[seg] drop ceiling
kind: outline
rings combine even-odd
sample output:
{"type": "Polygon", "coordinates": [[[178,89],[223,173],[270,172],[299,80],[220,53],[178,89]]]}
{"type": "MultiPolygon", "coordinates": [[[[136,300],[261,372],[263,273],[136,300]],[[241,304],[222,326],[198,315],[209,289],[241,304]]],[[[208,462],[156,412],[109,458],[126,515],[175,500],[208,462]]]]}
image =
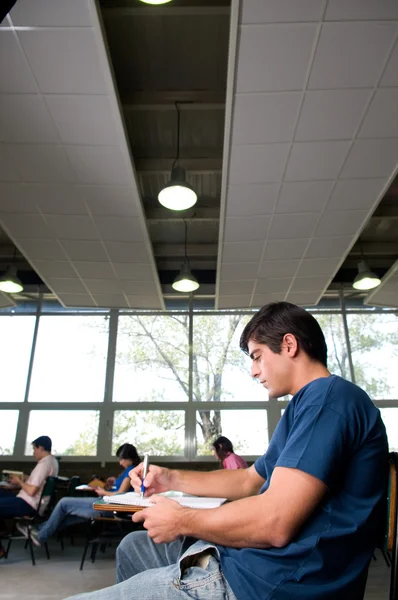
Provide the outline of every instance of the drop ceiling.
{"type": "MultiPolygon", "coordinates": [[[[397,257],[397,183],[394,177],[398,160],[398,5],[391,1],[307,0],[299,5],[296,0],[188,1],[176,0],[162,7],[149,7],[136,0],[19,0],[0,26],[0,228],[0,265],[4,270],[16,247],[19,273],[43,283],[66,306],[82,306],[163,309],[179,299],[170,286],[185,256],[184,234],[187,229],[186,251],[193,271],[202,285],[194,297],[218,308],[248,308],[281,299],[312,306],[342,286],[348,294],[358,261],[364,253],[374,268],[392,285],[397,257]],[[177,149],[177,101],[181,116],[180,161],[200,198],[194,208],[174,214],[157,204],[157,194],[168,179],[177,149]]],[[[0,296],[0,307],[10,301],[0,296]]]]}

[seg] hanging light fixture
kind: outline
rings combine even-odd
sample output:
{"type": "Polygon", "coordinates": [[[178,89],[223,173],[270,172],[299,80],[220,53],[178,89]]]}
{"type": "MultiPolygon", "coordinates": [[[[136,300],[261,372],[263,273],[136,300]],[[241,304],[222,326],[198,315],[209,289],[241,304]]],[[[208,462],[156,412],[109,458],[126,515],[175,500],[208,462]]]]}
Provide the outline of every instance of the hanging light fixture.
{"type": "Polygon", "coordinates": [[[18,293],[23,291],[23,286],[21,282],[17,276],[17,273],[15,265],[10,265],[7,269],[5,273],[0,278],[0,291],[8,293],[18,293]]]}
{"type": "Polygon", "coordinates": [[[358,273],[354,280],[353,284],[353,288],[359,290],[370,290],[380,285],[381,280],[375,273],[370,270],[368,265],[365,260],[361,260],[358,264],[358,273]]]}
{"type": "Polygon", "coordinates": [[[180,112],[177,101],[175,105],[177,112],[177,152],[176,157],[173,163],[170,180],[159,193],[158,197],[159,202],[168,209],[177,211],[190,209],[197,201],[197,195],[190,184],[187,184],[185,170],[181,167],[176,165],[179,161],[180,141],[180,112]]]}
{"type": "Polygon", "coordinates": [[[183,265],[182,263],[181,269],[179,275],[175,279],[172,285],[173,289],[179,292],[187,293],[191,293],[199,288],[199,283],[196,278],[192,273],[190,269],[189,260],[187,254],[187,223],[184,218],[185,232],[184,250],[185,258],[183,265]]]}
{"type": "Polygon", "coordinates": [[[141,2],[152,5],[159,5],[168,3],[173,0],[140,0],[141,2]]]}

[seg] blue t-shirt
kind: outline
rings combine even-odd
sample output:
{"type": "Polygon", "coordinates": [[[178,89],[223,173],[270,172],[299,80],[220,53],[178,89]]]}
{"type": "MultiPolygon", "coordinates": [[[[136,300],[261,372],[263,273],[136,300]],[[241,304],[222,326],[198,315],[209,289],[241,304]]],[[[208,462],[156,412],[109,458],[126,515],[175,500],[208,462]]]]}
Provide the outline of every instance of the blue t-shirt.
{"type": "MultiPolygon", "coordinates": [[[[130,466],[125,469],[125,470],[115,481],[114,485],[112,486],[111,491],[118,491],[124,479],[129,476],[129,472],[134,468],[134,466],[130,466]]],[[[133,488],[130,487],[129,491],[133,491],[133,488]]]]}
{"type": "Polygon", "coordinates": [[[328,485],[328,494],[295,538],[283,548],[256,549],[249,548],[237,549],[219,546],[223,571],[238,600],[332,600],[352,600],[363,597],[368,567],[381,528],[388,473],[388,447],[385,429],[378,410],[364,391],[336,375],[312,381],[300,390],[291,400],[276,429],[266,453],[255,462],[256,471],[266,480],[260,492],[266,492],[274,468],[278,466],[298,469],[316,477],[328,485]]]}

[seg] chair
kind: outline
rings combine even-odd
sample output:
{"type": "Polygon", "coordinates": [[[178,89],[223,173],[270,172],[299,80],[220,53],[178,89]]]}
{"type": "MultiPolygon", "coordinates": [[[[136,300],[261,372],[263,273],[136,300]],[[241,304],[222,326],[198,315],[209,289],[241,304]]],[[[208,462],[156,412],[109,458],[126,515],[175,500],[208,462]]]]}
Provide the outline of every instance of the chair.
{"type": "Polygon", "coordinates": [[[104,517],[99,516],[91,519],[88,528],[87,535],[79,570],[83,570],[84,563],[89,545],[92,545],[91,556],[91,561],[94,563],[98,547],[99,546],[103,552],[106,546],[112,541],[116,541],[119,543],[127,533],[122,525],[129,522],[131,530],[131,525],[134,525],[130,518],[128,521],[115,515],[114,516],[104,517]]]}
{"type": "MultiPolygon", "coordinates": [[[[56,489],[57,477],[53,476],[47,477],[47,479],[42,491],[38,507],[34,515],[21,517],[14,517],[14,524],[12,532],[8,538],[8,544],[6,550],[5,558],[8,558],[9,551],[13,540],[26,540],[25,547],[29,546],[33,567],[36,563],[35,560],[33,544],[31,536],[31,530],[32,526],[39,524],[47,519],[54,506],[56,497],[56,489]],[[16,523],[20,523],[27,526],[28,536],[27,540],[23,535],[17,533],[16,523]]],[[[44,545],[47,557],[48,560],[50,557],[47,542],[44,545]]]]}
{"type": "Polygon", "coordinates": [[[398,567],[397,544],[398,537],[397,524],[398,503],[397,500],[398,478],[398,452],[391,452],[389,456],[389,476],[387,498],[387,517],[381,541],[378,546],[386,560],[387,564],[391,567],[390,582],[389,600],[398,600],[398,567]]]}

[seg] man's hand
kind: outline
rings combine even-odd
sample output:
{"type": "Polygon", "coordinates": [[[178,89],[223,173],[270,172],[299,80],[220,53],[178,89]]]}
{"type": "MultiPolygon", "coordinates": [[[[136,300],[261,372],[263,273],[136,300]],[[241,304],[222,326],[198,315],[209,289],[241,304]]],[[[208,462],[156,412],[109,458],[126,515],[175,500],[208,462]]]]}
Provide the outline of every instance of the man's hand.
{"type": "Polygon", "coordinates": [[[151,499],[154,505],[135,513],[131,519],[135,522],[143,522],[144,527],[147,529],[149,535],[155,543],[165,543],[175,541],[181,534],[181,526],[183,518],[191,509],[182,506],[172,499],[162,496],[153,496],[151,499]]]}
{"type": "MultiPolygon", "coordinates": [[[[172,470],[165,468],[150,464],[145,478],[144,485],[146,489],[145,492],[145,497],[150,496],[153,494],[169,491],[172,487],[172,470]]],[[[141,489],[143,470],[143,462],[130,471],[129,476],[131,480],[131,485],[136,492],[140,493],[141,489]]]]}
{"type": "Polygon", "coordinates": [[[8,481],[11,485],[19,487],[22,487],[22,481],[18,476],[14,475],[10,475],[8,479],[8,481]]]}
{"type": "Polygon", "coordinates": [[[94,490],[97,494],[99,496],[103,496],[108,495],[108,491],[98,486],[99,487],[94,488],[94,490]]]}

